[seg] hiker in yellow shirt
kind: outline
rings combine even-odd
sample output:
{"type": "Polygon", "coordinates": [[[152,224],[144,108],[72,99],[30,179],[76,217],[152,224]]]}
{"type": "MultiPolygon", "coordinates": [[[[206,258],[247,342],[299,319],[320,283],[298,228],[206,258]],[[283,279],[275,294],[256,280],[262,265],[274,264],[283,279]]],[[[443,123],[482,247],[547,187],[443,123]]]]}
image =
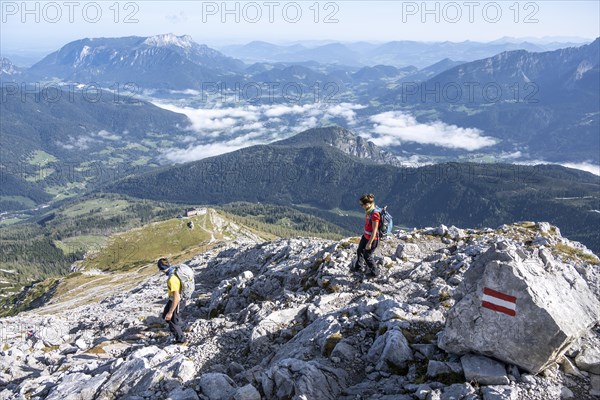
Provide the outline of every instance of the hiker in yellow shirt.
{"type": "Polygon", "coordinates": [[[185,337],[181,327],[179,313],[181,298],[181,281],[175,273],[175,267],[170,265],[169,260],[163,257],[159,259],[157,264],[160,271],[168,276],[167,283],[167,287],[169,299],[162,313],[162,318],[168,322],[170,331],[172,332],[175,337],[174,341],[181,344],[186,343],[187,339],[185,337]]]}

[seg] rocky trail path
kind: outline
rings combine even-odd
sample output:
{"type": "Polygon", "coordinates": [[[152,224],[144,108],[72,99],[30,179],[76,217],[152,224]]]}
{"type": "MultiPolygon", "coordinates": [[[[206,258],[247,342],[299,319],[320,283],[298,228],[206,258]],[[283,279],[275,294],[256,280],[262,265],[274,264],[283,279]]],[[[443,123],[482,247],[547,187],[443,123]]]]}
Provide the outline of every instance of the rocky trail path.
{"type": "Polygon", "coordinates": [[[520,223],[492,229],[476,230],[440,227],[397,233],[377,250],[378,276],[373,279],[349,272],[357,242],[351,238],[339,242],[302,238],[264,242],[245,236],[187,261],[196,273],[196,297],[183,311],[189,345],[173,345],[165,324],[159,317],[166,300],[165,277],[155,273],[144,277],[127,289],[114,281],[114,291],[86,304],[53,304],[0,321],[2,340],[0,364],[0,399],[116,399],[139,400],[170,399],[251,400],[268,399],[503,400],[594,399],[600,397],[600,285],[600,260],[582,245],[563,238],[557,228],[544,223],[520,223]]]}

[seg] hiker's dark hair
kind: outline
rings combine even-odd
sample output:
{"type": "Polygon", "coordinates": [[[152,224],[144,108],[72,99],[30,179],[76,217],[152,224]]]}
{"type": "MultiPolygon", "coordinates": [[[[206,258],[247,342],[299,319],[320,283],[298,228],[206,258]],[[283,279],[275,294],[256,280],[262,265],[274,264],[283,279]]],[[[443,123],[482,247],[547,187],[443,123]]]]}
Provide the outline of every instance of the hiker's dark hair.
{"type": "Polygon", "coordinates": [[[159,269],[164,270],[165,268],[166,270],[169,265],[170,264],[168,259],[166,257],[162,257],[158,260],[157,264],[159,269]]]}
{"type": "Polygon", "coordinates": [[[375,201],[375,197],[373,194],[369,193],[370,194],[363,194],[360,198],[360,202],[363,204],[373,203],[375,201]]]}

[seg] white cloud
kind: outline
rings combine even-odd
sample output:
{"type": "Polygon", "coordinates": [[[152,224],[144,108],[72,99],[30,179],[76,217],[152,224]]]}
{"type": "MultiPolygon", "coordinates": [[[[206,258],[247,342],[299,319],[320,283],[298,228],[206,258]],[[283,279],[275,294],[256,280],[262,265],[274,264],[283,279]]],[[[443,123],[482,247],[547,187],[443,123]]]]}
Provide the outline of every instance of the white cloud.
{"type": "MultiPolygon", "coordinates": [[[[190,134],[178,143],[186,145],[185,149],[177,148],[169,149],[165,154],[165,158],[173,162],[187,162],[221,154],[257,144],[268,143],[308,129],[318,127],[321,121],[336,118],[344,119],[348,125],[359,126],[356,111],[366,107],[362,105],[351,103],[330,104],[316,103],[301,105],[249,105],[241,107],[227,107],[204,109],[197,109],[170,104],[154,103],[160,107],[187,115],[191,122],[190,134]]],[[[412,116],[399,112],[385,112],[366,119],[366,124],[374,123],[374,135],[368,134],[364,136],[379,145],[399,144],[403,142],[413,142],[467,150],[471,151],[496,144],[495,138],[483,136],[481,131],[477,129],[459,127],[438,122],[430,124],[420,124],[412,116]]],[[[417,163],[412,158],[408,163],[417,163]]],[[[517,157],[516,152],[509,157],[517,157]]]]}
{"type": "Polygon", "coordinates": [[[600,165],[588,162],[576,163],[554,163],[546,161],[540,160],[526,160],[515,162],[515,164],[528,165],[560,165],[564,167],[576,169],[586,171],[598,176],[600,176],[600,165]]]}
{"type": "Polygon", "coordinates": [[[163,157],[171,162],[177,163],[181,163],[200,160],[206,158],[223,154],[241,149],[250,146],[258,144],[263,144],[269,141],[261,140],[265,135],[261,132],[251,132],[237,137],[231,140],[191,146],[185,149],[177,149],[173,148],[169,149],[163,153],[163,157]]]}
{"type": "MultiPolygon", "coordinates": [[[[291,106],[280,105],[270,106],[263,106],[264,115],[268,117],[279,117],[285,115],[295,115],[308,117],[291,129],[295,132],[299,132],[301,128],[308,129],[312,128],[318,125],[318,121],[324,119],[339,118],[343,118],[347,121],[348,125],[354,125],[356,122],[356,114],[354,110],[365,108],[363,105],[351,103],[342,103],[333,105],[329,105],[325,103],[312,103],[301,106],[297,105],[291,106]]],[[[280,118],[272,118],[271,121],[275,120],[280,118]]]]}
{"type": "Polygon", "coordinates": [[[316,117],[309,117],[304,119],[298,124],[294,127],[292,129],[293,132],[298,133],[315,127],[318,125],[318,121],[316,117]]]}
{"type": "Polygon", "coordinates": [[[105,130],[102,130],[97,133],[97,136],[101,137],[102,139],[116,141],[121,139],[121,136],[114,134],[105,130]]]}
{"type": "Polygon", "coordinates": [[[314,103],[302,105],[268,105],[221,108],[217,107],[209,109],[197,109],[159,102],[155,102],[154,105],[170,111],[186,115],[191,123],[190,129],[206,137],[217,137],[223,133],[227,134],[245,130],[258,130],[265,129],[265,126],[283,122],[281,116],[304,118],[302,123],[294,125],[296,129],[300,126],[309,127],[317,126],[318,122],[324,118],[331,118],[335,117],[344,118],[350,125],[355,123],[356,114],[354,110],[364,108],[365,106],[352,103],[343,103],[332,105],[328,105],[324,103],[314,103]]]}
{"type": "Polygon", "coordinates": [[[176,25],[187,22],[188,20],[186,13],[182,11],[180,11],[180,12],[176,14],[166,15],[165,18],[168,21],[172,24],[176,25]]]}
{"type": "Polygon", "coordinates": [[[522,157],[523,157],[523,155],[521,151],[513,151],[515,152],[507,153],[505,152],[501,153],[499,157],[502,159],[509,159],[507,160],[514,159],[518,159],[522,157]]]}
{"type": "Polygon", "coordinates": [[[187,128],[191,133],[179,143],[185,143],[186,148],[173,148],[166,151],[164,157],[173,162],[184,162],[196,160],[236,150],[253,145],[266,143],[287,137],[292,134],[317,127],[323,119],[336,118],[345,119],[349,125],[356,124],[356,110],[366,107],[362,105],[351,103],[330,104],[320,103],[314,103],[302,105],[248,105],[241,107],[232,107],[204,109],[197,109],[177,105],[155,102],[155,106],[186,115],[192,124],[187,128]]]}
{"type": "Polygon", "coordinates": [[[200,96],[201,94],[201,92],[197,90],[193,89],[186,89],[184,90],[170,90],[168,91],[172,94],[180,94],[194,96],[200,96]]]}
{"type": "Polygon", "coordinates": [[[74,150],[72,149],[82,150],[86,150],[94,143],[99,141],[89,136],[82,136],[75,138],[69,135],[69,143],[56,142],[58,145],[68,150],[74,150]]]}
{"type": "Polygon", "coordinates": [[[180,107],[172,104],[156,103],[152,103],[161,108],[174,112],[186,115],[191,122],[191,129],[197,132],[202,133],[208,131],[224,131],[230,129],[239,124],[249,121],[256,121],[260,118],[260,113],[252,107],[238,108],[196,109],[188,107],[180,107]]]}
{"type": "Polygon", "coordinates": [[[163,153],[164,158],[173,163],[181,163],[200,160],[209,157],[215,156],[237,150],[245,146],[239,146],[232,145],[226,142],[219,142],[215,143],[192,146],[185,149],[170,149],[163,153]]]}
{"type": "Polygon", "coordinates": [[[262,122],[255,122],[251,123],[237,126],[231,129],[232,133],[240,131],[253,131],[260,132],[261,134],[266,132],[266,130],[264,127],[264,123],[262,122]]]}
{"type": "Polygon", "coordinates": [[[192,143],[196,141],[197,139],[196,137],[192,136],[185,136],[178,139],[178,140],[185,143],[192,143]]]}
{"type": "Polygon", "coordinates": [[[308,104],[303,106],[296,105],[292,106],[278,105],[269,107],[264,113],[267,117],[279,117],[283,115],[290,114],[303,114],[310,110],[313,106],[312,104],[308,104]]]}
{"type": "Polygon", "coordinates": [[[349,125],[353,125],[356,123],[355,118],[356,116],[355,109],[361,109],[367,107],[362,105],[350,103],[342,103],[328,107],[326,113],[327,113],[326,118],[331,116],[336,117],[341,117],[346,119],[349,125]]]}
{"type": "Polygon", "coordinates": [[[600,165],[594,164],[588,162],[585,162],[581,163],[562,163],[561,165],[565,167],[586,171],[598,176],[600,176],[600,165]]]}
{"type": "Polygon", "coordinates": [[[392,145],[399,145],[404,142],[413,142],[423,144],[427,144],[450,148],[462,149],[472,151],[496,144],[497,140],[494,138],[486,136],[482,136],[482,131],[475,128],[464,128],[453,125],[449,125],[439,121],[427,124],[418,123],[413,116],[401,112],[391,111],[375,115],[370,117],[370,121],[374,122],[373,131],[381,136],[369,138],[376,144],[381,146],[392,145]]]}
{"type": "Polygon", "coordinates": [[[261,132],[252,132],[241,136],[239,136],[227,142],[228,145],[235,146],[239,146],[246,147],[250,145],[257,144],[263,144],[264,142],[263,140],[259,140],[265,135],[261,132]]]}

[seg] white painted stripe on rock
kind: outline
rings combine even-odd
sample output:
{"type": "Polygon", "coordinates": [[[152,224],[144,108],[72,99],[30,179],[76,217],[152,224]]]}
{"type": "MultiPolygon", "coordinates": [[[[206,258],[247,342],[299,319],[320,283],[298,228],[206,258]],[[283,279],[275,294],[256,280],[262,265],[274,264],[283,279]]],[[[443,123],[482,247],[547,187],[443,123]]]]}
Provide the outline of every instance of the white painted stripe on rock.
{"type": "Polygon", "coordinates": [[[484,294],[483,293],[482,301],[486,301],[490,303],[498,305],[509,309],[516,310],[516,304],[512,302],[510,302],[491,296],[484,294]]]}

